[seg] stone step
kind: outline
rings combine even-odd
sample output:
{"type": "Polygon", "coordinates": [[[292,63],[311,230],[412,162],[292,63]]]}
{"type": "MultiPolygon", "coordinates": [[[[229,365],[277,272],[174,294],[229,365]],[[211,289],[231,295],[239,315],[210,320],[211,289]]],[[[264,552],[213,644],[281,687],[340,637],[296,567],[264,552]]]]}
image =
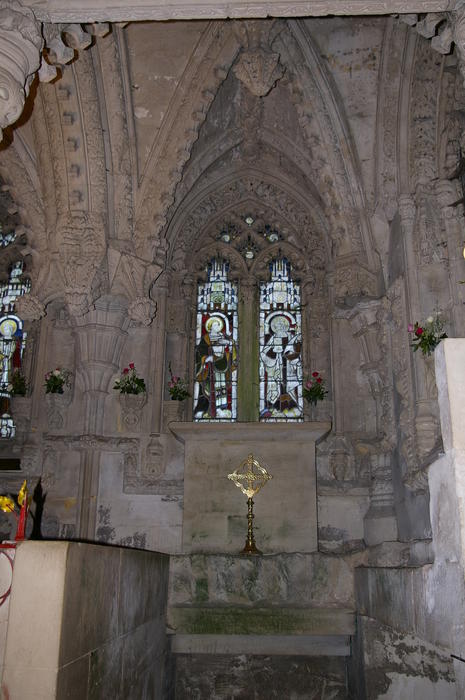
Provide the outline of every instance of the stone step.
{"type": "Polygon", "coordinates": [[[315,635],[331,636],[352,635],[355,631],[355,616],[352,610],[337,608],[281,607],[221,606],[169,606],[168,611],[168,627],[178,634],[199,635],[315,635]]]}
{"type": "Polygon", "coordinates": [[[308,656],[350,656],[350,637],[342,635],[260,635],[253,634],[245,635],[232,634],[228,635],[202,634],[174,634],[171,638],[171,652],[177,654],[244,655],[308,656]]]}

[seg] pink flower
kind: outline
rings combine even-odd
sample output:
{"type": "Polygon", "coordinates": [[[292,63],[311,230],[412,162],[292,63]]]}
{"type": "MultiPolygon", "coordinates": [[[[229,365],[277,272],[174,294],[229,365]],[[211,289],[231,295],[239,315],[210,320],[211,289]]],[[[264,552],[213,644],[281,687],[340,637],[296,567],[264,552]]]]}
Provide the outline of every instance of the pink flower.
{"type": "Polygon", "coordinates": [[[129,369],[133,370],[135,367],[134,363],[129,363],[129,369]]]}
{"type": "Polygon", "coordinates": [[[179,380],[180,378],[177,376],[173,376],[172,379],[173,383],[176,384],[179,380]]]}
{"type": "Polygon", "coordinates": [[[312,373],[312,377],[318,377],[319,375],[319,373],[315,371],[312,373]]]}
{"type": "Polygon", "coordinates": [[[318,377],[316,380],[316,382],[320,384],[322,382],[322,378],[318,377]]]}
{"type": "Polygon", "coordinates": [[[305,385],[306,388],[310,389],[312,386],[312,385],[311,381],[307,381],[305,385]]]}
{"type": "Polygon", "coordinates": [[[418,337],[420,337],[423,333],[423,329],[420,327],[418,327],[415,331],[415,335],[418,337]]]}
{"type": "Polygon", "coordinates": [[[129,369],[128,368],[124,368],[123,370],[123,374],[125,375],[129,373],[129,369]]]}
{"type": "Polygon", "coordinates": [[[414,331],[414,325],[410,323],[409,323],[407,328],[409,333],[414,331]]]}

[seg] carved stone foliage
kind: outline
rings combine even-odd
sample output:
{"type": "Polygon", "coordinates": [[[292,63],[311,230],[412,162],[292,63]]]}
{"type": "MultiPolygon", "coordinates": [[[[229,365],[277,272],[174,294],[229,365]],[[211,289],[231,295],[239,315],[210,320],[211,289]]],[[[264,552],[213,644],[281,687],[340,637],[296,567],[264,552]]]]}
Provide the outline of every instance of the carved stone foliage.
{"type": "Polygon", "coordinates": [[[125,296],[129,300],[128,314],[132,322],[137,325],[149,326],[156,315],[157,305],[150,297],[151,289],[163,270],[159,265],[150,264],[134,255],[116,250],[113,246],[109,248],[108,255],[108,260],[110,283],[110,289],[113,294],[125,296]]]}
{"type": "Polygon", "coordinates": [[[140,427],[141,418],[142,414],[142,410],[147,401],[147,396],[145,392],[138,394],[120,394],[118,398],[120,403],[123,422],[127,429],[132,430],[138,430],[140,427]]]}
{"type": "Polygon", "coordinates": [[[380,276],[363,267],[356,261],[340,267],[334,272],[334,293],[336,304],[342,306],[352,306],[365,297],[367,299],[378,297],[381,291],[381,281],[380,276]]]}
{"type": "Polygon", "coordinates": [[[162,434],[156,434],[150,436],[146,443],[142,445],[140,453],[132,451],[124,451],[124,466],[123,489],[125,493],[156,494],[166,496],[175,496],[182,495],[183,489],[183,484],[181,480],[167,473],[166,469],[169,449],[170,436],[162,434]]]}
{"type": "Polygon", "coordinates": [[[14,0],[1,0],[0,5],[0,138],[2,129],[16,121],[23,110],[25,99],[29,93],[30,84],[40,64],[40,54],[43,43],[40,25],[36,20],[32,11],[14,0]]]}
{"type": "Polygon", "coordinates": [[[45,308],[42,302],[34,295],[29,293],[19,297],[15,303],[16,313],[25,321],[33,321],[38,320],[44,316],[45,316],[45,308]]]}
{"type": "Polygon", "coordinates": [[[414,245],[417,256],[417,261],[420,266],[429,265],[435,263],[442,263],[447,265],[448,261],[447,238],[443,218],[437,202],[434,184],[430,184],[418,185],[415,198],[417,215],[416,224],[414,234],[414,245]]]}
{"type": "Polygon", "coordinates": [[[413,378],[411,362],[411,350],[406,329],[408,323],[406,309],[405,283],[403,278],[399,277],[389,289],[387,295],[392,321],[391,337],[392,357],[392,367],[395,391],[397,399],[396,419],[397,431],[397,442],[404,483],[415,491],[424,491],[427,487],[427,474],[419,468],[418,451],[416,441],[416,427],[415,420],[416,414],[413,390],[413,378]]]}
{"type": "Polygon", "coordinates": [[[45,403],[46,407],[48,428],[51,430],[60,430],[65,426],[66,411],[72,400],[72,395],[71,390],[67,390],[66,393],[60,394],[54,394],[50,393],[45,395],[45,403]]]}
{"type": "Polygon", "coordinates": [[[409,172],[411,189],[414,190],[419,183],[426,183],[437,176],[436,167],[436,160],[437,106],[442,57],[435,52],[431,50],[430,44],[420,38],[417,42],[411,88],[410,105],[409,163],[409,172]]]}
{"type": "Polygon", "coordinates": [[[97,271],[102,263],[105,251],[105,227],[103,215],[92,212],[72,212],[68,211],[57,221],[57,235],[60,247],[60,259],[63,271],[65,286],[65,297],[72,316],[82,316],[87,312],[93,301],[92,292],[92,287],[97,271]]]}
{"type": "MultiPolygon", "coordinates": [[[[203,231],[208,224],[210,237],[215,235],[214,231],[217,225],[216,236],[221,234],[222,225],[229,225],[224,219],[226,211],[229,218],[231,209],[241,209],[241,203],[245,200],[257,202],[257,209],[268,208],[272,218],[278,211],[281,220],[287,221],[287,227],[291,227],[299,237],[301,242],[310,250],[324,250],[319,229],[315,224],[310,211],[306,210],[300,203],[287,192],[273,183],[265,181],[255,176],[240,178],[224,185],[214,191],[209,192],[188,215],[186,219],[177,221],[173,236],[179,231],[178,235],[182,233],[182,240],[177,241],[177,245],[173,246],[173,250],[182,249],[184,254],[191,253],[192,247],[198,237],[199,231],[203,231]],[[215,226],[210,223],[217,222],[215,226]]],[[[247,238],[248,233],[244,224],[244,233],[247,238]]]]}

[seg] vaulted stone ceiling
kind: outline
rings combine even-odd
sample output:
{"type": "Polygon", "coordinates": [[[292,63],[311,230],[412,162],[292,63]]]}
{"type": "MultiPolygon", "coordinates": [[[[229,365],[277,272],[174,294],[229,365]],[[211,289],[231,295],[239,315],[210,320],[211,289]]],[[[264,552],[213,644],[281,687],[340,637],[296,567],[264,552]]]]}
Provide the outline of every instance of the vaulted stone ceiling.
{"type": "Polygon", "coordinates": [[[337,295],[360,294],[377,297],[386,285],[387,223],[396,212],[398,194],[412,191],[425,168],[430,178],[439,168],[439,150],[448,146],[435,141],[447,102],[440,85],[445,66],[455,64],[432,50],[431,45],[395,17],[311,18],[305,20],[207,21],[159,23],[145,22],[116,27],[62,69],[61,79],[33,87],[25,113],[6,137],[0,167],[19,203],[24,223],[31,228],[30,242],[35,255],[35,273],[43,303],[72,289],[74,309],[84,312],[97,290],[125,289],[130,300],[147,296],[150,285],[173,256],[181,238],[186,251],[209,223],[239,199],[260,202],[259,187],[269,187],[263,203],[291,219],[300,216],[299,244],[310,254],[320,246],[330,270],[344,269],[337,295]],[[245,55],[258,61],[253,70],[264,70],[263,58],[274,57],[273,73],[263,94],[256,94],[239,68],[245,55]],[[123,255],[130,255],[132,272],[120,265],[123,255]],[[360,272],[355,277],[346,270],[356,259],[360,272]],[[77,238],[78,230],[93,232],[77,238]]]}

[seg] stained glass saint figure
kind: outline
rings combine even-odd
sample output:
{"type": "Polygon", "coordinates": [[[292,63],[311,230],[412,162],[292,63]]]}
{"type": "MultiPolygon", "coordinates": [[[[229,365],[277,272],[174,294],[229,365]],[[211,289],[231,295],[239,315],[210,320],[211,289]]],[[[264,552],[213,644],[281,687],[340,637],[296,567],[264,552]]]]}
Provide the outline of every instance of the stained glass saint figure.
{"type": "Polygon", "coordinates": [[[301,351],[302,347],[300,285],[292,280],[290,263],[284,257],[270,262],[270,281],[260,285],[260,356],[259,361],[260,383],[260,421],[286,421],[303,419],[302,376],[302,364],[301,351]]]}
{"type": "Polygon", "coordinates": [[[238,330],[237,307],[237,285],[228,279],[229,271],[229,263],[224,260],[212,259],[207,268],[207,282],[198,285],[195,361],[194,407],[194,421],[231,421],[237,418],[237,350],[238,330]]]}

